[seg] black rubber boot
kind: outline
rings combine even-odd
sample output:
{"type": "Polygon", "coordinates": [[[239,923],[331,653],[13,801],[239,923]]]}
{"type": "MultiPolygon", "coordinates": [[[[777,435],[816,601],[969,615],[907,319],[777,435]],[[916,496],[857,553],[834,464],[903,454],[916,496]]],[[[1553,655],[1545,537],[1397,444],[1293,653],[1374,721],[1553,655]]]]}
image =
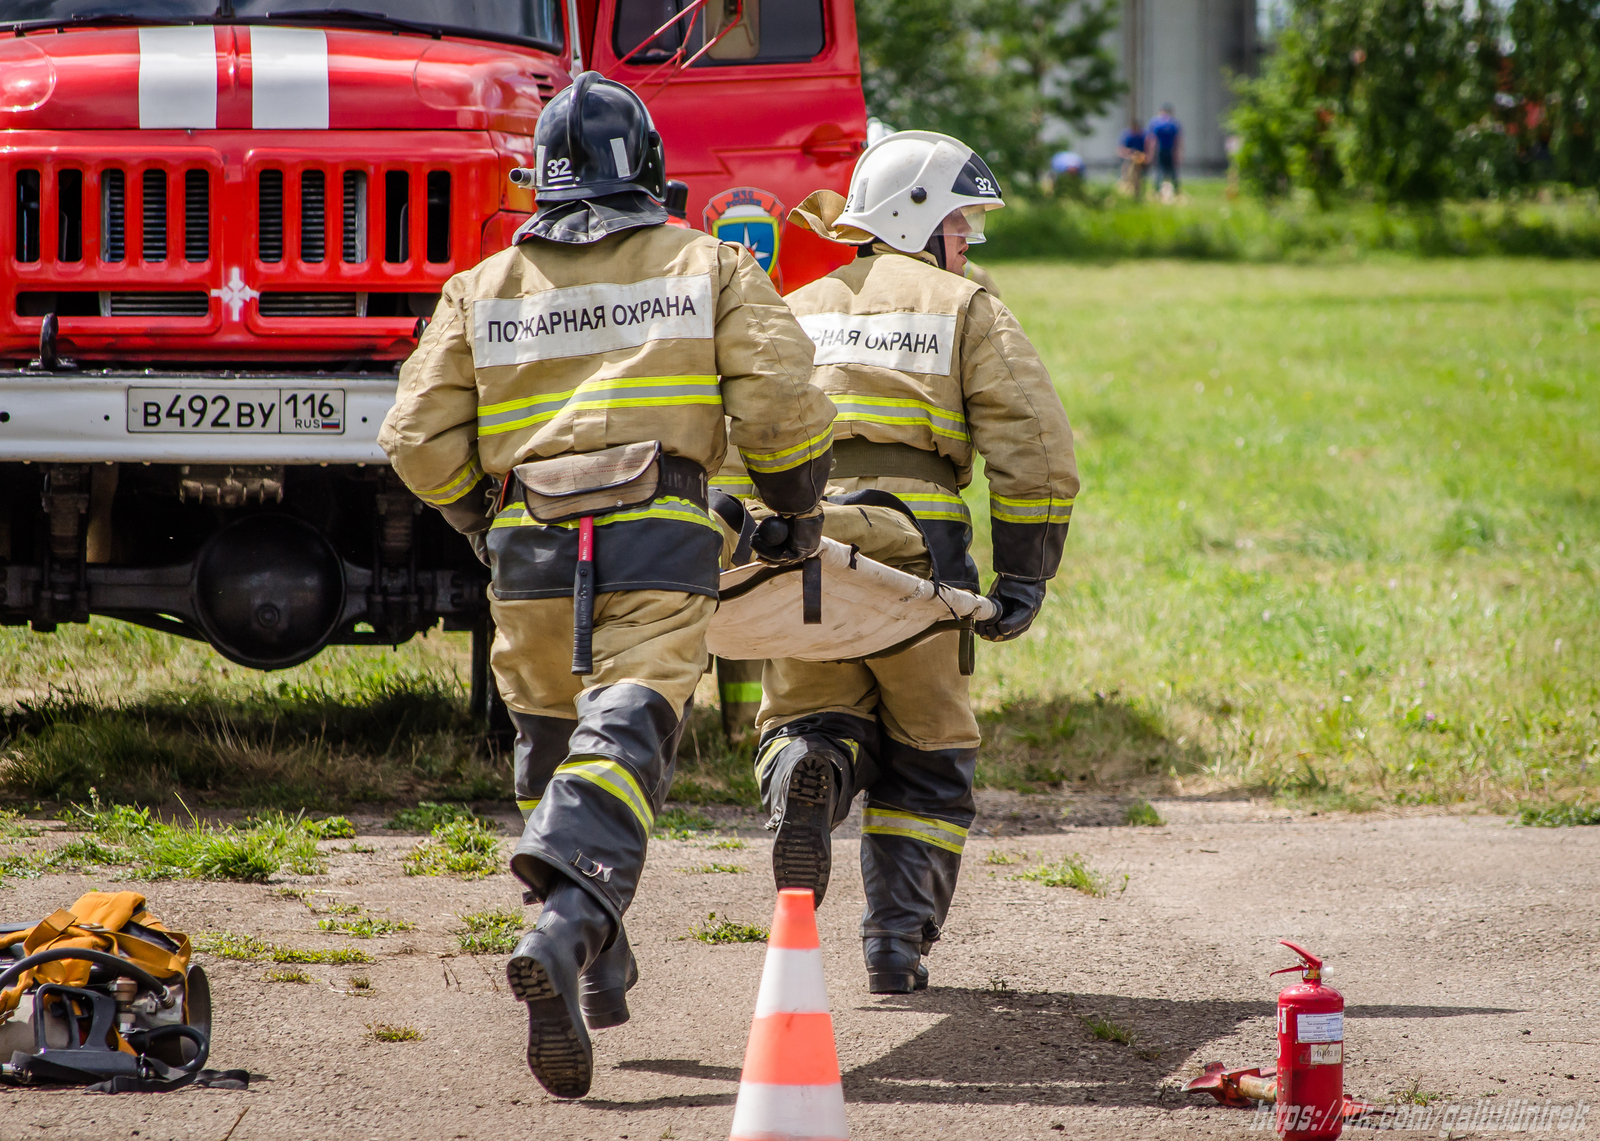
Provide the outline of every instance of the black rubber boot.
{"type": "Polygon", "coordinates": [[[582,1098],[589,1090],[593,1075],[592,1047],[582,1016],[580,1002],[580,978],[598,958],[616,926],[607,912],[580,887],[569,882],[555,886],[546,897],[538,925],[520,940],[507,966],[508,983],[514,996],[526,1004],[529,1020],[527,1059],[531,1072],[552,1095],[562,1098],[582,1098]]]}
{"type": "Polygon", "coordinates": [[[639,976],[636,961],[629,945],[625,929],[619,929],[617,937],[611,947],[600,954],[580,977],[580,1005],[587,1028],[594,1030],[621,1025],[631,1018],[625,993],[637,983],[639,976]]]}
{"type": "Polygon", "coordinates": [[[870,992],[876,994],[901,994],[926,989],[930,974],[921,960],[921,945],[915,940],[884,937],[870,937],[862,940],[870,992]]]}
{"type": "MultiPolygon", "coordinates": [[[[813,890],[816,907],[823,903],[831,871],[831,832],[838,789],[836,775],[842,768],[842,759],[830,750],[812,746],[793,761],[783,787],[782,799],[766,827],[777,829],[772,858],[776,888],[809,888],[813,890]]],[[[790,758],[780,756],[776,762],[783,765],[790,758]]],[[[797,741],[793,747],[798,750],[806,747],[797,741]]]]}

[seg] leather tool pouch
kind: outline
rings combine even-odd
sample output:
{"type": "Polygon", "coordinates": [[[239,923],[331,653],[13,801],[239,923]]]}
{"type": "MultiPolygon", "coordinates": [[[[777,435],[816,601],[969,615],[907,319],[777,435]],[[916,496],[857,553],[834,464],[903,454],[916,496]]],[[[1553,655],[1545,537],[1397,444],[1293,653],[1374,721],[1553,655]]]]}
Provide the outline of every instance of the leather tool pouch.
{"type": "Polygon", "coordinates": [[[588,453],[558,457],[517,465],[512,471],[522,487],[526,507],[535,520],[544,524],[554,524],[588,516],[598,516],[651,502],[661,492],[662,448],[658,441],[645,441],[588,453]]]}

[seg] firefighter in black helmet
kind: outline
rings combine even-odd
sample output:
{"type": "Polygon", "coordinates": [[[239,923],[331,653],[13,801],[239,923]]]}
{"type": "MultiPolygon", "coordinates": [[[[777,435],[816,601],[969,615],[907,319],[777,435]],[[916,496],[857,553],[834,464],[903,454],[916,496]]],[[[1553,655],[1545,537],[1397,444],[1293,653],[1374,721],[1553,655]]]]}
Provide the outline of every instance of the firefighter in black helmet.
{"type": "Polygon", "coordinates": [[[507,965],[511,991],[528,1008],[530,1069],[556,1097],[581,1097],[590,1089],[592,1057],[587,1028],[626,1020],[625,990],[637,975],[621,926],[639,881],[651,827],[671,784],[673,758],[693,692],[706,664],[704,635],[716,605],[721,532],[707,513],[707,473],[718,471],[729,443],[737,446],[762,499],[791,522],[785,548],[764,553],[775,562],[804,557],[820,543],[818,503],[830,467],[832,406],[810,380],[813,346],[750,253],[696,231],[666,225],[663,147],[643,103],[626,87],[587,71],[549,102],[536,128],[534,182],[539,212],[517,232],[514,245],[446,283],[436,315],[407,364],[380,440],[406,484],[470,536],[492,569],[493,671],[516,726],[516,794],[527,821],[510,866],[544,910],[507,965]]]}

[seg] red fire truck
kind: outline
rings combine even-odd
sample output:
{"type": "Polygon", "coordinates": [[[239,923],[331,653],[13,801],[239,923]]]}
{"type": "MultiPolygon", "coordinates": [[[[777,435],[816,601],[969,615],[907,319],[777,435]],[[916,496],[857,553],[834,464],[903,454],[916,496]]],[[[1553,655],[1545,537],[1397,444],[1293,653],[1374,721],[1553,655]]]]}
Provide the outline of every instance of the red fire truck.
{"type": "Polygon", "coordinates": [[[395,479],[375,441],[397,380],[447,277],[505,246],[534,203],[507,175],[532,159],[532,130],[544,103],[586,67],[629,83],[646,101],[665,141],[670,177],[687,184],[687,219],[751,249],[784,288],[795,288],[837,265],[836,248],[782,222],[785,209],[819,186],[843,190],[866,135],[852,0],[362,0],[358,10],[325,0],[8,0],[0,37],[0,623],[47,631],[100,614],[208,642],[231,661],[265,670],[301,663],[329,644],[397,644],[432,626],[475,631],[474,702],[488,708],[486,574],[465,545],[395,479]]]}

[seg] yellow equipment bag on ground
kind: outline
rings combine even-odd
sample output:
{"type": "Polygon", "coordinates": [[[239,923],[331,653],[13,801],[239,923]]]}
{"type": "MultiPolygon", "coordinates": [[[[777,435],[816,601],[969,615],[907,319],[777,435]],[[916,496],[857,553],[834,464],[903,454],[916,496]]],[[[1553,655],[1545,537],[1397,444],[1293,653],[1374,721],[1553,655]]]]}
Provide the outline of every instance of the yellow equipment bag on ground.
{"type": "Polygon", "coordinates": [[[0,1078],[25,1085],[44,1082],[86,1084],[98,1092],[145,1092],[179,1088],[205,1076],[204,1084],[243,1087],[248,1073],[202,1071],[209,1052],[211,1014],[209,985],[203,970],[192,964],[188,936],[169,930],[147,910],[143,895],[130,891],[110,893],[95,891],[37,923],[0,925],[0,1055],[0,1078]]]}

